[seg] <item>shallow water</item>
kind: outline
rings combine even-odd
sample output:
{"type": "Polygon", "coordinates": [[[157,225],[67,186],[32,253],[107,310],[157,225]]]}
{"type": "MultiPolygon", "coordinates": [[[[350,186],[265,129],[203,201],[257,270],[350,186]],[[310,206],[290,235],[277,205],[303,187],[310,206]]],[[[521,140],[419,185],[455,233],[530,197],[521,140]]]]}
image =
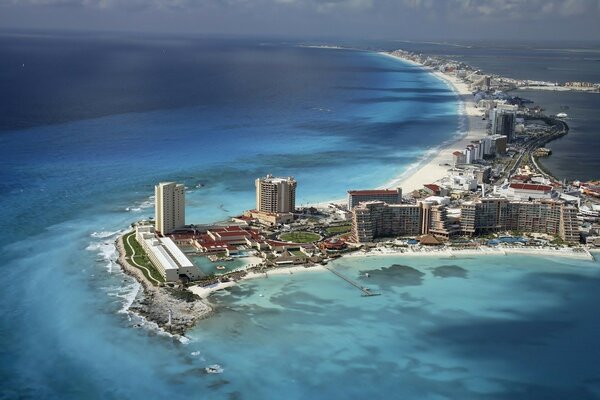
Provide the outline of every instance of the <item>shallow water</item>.
{"type": "MultiPolygon", "coordinates": [[[[142,321],[125,311],[140,287],[119,270],[112,241],[133,222],[152,215],[153,184],[169,179],[187,183],[187,222],[200,223],[222,219],[252,207],[254,178],[268,173],[294,175],[298,179],[298,203],[343,197],[347,189],[381,184],[417,161],[427,149],[455,136],[459,127],[456,99],[446,85],[425,72],[373,53],[298,48],[293,46],[263,46],[249,42],[209,43],[198,40],[169,41],[139,39],[124,43],[110,38],[2,36],[0,77],[3,87],[0,141],[0,208],[6,212],[0,220],[0,264],[6,284],[0,292],[0,342],[0,398],[153,398],[201,396],[211,398],[203,368],[210,364],[190,355],[194,349],[152,329],[135,329],[142,321]],[[430,102],[423,90],[436,95],[430,102]]],[[[227,377],[230,365],[215,377],[227,377]]]]}

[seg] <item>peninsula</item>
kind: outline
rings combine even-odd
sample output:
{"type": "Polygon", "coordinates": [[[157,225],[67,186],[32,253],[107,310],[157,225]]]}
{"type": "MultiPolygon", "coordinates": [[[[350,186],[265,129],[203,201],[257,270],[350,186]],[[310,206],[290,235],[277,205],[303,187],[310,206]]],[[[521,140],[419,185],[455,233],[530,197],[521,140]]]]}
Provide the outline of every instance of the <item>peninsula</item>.
{"type": "Polygon", "coordinates": [[[132,224],[133,230],[118,239],[119,261],[124,270],[142,283],[145,293],[129,308],[168,331],[180,335],[213,310],[206,299],[211,293],[234,285],[241,280],[266,277],[272,274],[293,274],[302,271],[329,271],[369,295],[375,295],[338,271],[327,268],[328,261],[342,256],[417,255],[456,257],[467,255],[541,254],[592,259],[589,249],[600,244],[600,182],[560,182],[541,166],[537,158],[550,155],[543,144],[568,133],[568,125],[558,116],[544,115],[539,107],[529,107],[527,100],[513,97],[502,91],[507,81],[461,72],[469,67],[438,58],[434,61],[401,50],[384,55],[401,59],[417,68],[425,68],[446,82],[459,98],[464,127],[454,140],[432,149],[419,164],[379,188],[348,188],[347,199],[298,208],[295,203],[297,183],[293,177],[275,177],[270,175],[256,179],[256,207],[224,223],[209,225],[187,224],[185,218],[185,184],[161,181],[155,188],[155,217],[132,224]]]}

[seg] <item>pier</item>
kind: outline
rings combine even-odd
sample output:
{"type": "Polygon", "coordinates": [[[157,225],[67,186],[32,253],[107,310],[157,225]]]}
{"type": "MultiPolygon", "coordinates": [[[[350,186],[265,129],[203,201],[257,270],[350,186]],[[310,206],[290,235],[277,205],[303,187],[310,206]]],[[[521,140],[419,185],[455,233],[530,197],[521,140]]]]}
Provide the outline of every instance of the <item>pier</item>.
{"type": "Polygon", "coordinates": [[[363,293],[362,296],[367,297],[380,295],[380,293],[373,293],[369,288],[361,286],[359,283],[349,278],[335,270],[329,267],[324,267],[328,270],[340,278],[358,289],[363,293]]]}

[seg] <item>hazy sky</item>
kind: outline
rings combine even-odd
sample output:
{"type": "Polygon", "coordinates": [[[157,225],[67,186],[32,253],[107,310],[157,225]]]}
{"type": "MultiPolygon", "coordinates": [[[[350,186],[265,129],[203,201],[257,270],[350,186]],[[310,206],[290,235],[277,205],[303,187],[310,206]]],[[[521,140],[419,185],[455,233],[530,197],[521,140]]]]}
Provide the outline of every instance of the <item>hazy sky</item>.
{"type": "Polygon", "coordinates": [[[462,38],[487,39],[510,38],[600,40],[600,0],[0,0],[0,28],[15,28],[121,30],[160,32],[178,32],[308,36],[327,36],[402,39],[427,39],[436,40],[462,38]]]}

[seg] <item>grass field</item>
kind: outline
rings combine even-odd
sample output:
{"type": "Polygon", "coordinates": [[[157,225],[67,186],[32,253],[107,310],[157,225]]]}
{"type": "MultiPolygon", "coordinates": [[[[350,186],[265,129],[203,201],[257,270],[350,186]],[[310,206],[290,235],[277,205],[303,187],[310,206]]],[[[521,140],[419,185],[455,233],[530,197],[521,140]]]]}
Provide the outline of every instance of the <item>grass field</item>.
{"type": "Polygon", "coordinates": [[[151,276],[155,281],[164,282],[163,276],[157,271],[155,267],[149,259],[141,246],[138,242],[135,237],[135,232],[132,232],[124,237],[123,239],[127,259],[132,259],[131,255],[132,256],[134,249],[136,254],[133,258],[138,264],[146,268],[148,271],[143,268],[139,268],[132,261],[130,264],[135,267],[141,270],[144,275],[152,282],[154,280],[149,278],[148,273],[150,271],[151,276]]]}
{"type": "Polygon", "coordinates": [[[326,230],[327,234],[332,235],[345,233],[350,232],[351,228],[351,225],[344,225],[340,226],[334,226],[326,228],[326,230]]]}
{"type": "Polygon", "coordinates": [[[293,242],[298,243],[309,243],[317,241],[320,239],[320,235],[312,232],[300,231],[295,232],[283,233],[280,237],[281,240],[293,242]]]}

